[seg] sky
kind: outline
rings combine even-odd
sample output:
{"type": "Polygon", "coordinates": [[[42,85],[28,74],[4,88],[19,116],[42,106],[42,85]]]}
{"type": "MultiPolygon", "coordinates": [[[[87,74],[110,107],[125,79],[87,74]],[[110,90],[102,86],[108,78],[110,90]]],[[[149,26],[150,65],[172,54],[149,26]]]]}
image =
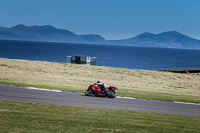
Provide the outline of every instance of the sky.
{"type": "Polygon", "coordinates": [[[23,24],[28,26],[37,25],[41,26],[44,25],[51,25],[57,28],[69,30],[79,35],[88,34],[97,34],[103,37],[108,40],[120,39],[124,39],[133,37],[144,32],[149,32],[157,34],[167,31],[177,31],[188,36],[195,38],[200,40],[200,0],[0,0],[0,26],[11,27],[19,24],[23,24]]]}

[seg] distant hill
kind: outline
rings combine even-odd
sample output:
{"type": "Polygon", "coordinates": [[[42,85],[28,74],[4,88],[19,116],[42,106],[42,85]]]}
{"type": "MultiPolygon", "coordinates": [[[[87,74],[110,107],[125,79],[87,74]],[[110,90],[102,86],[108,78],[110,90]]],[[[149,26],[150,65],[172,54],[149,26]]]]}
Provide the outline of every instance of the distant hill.
{"type": "Polygon", "coordinates": [[[42,41],[59,42],[63,42],[82,43],[105,43],[105,39],[102,37],[98,35],[93,34],[85,35],[77,35],[72,32],[68,30],[58,29],[50,25],[42,26],[26,26],[21,24],[10,28],[2,27],[0,27],[0,39],[24,40],[37,41],[42,41]]]}
{"type": "Polygon", "coordinates": [[[0,39],[13,40],[39,41],[56,42],[78,43],[97,44],[118,45],[134,46],[151,47],[156,47],[177,48],[194,48],[200,49],[200,40],[195,39],[187,36],[176,31],[172,31],[164,32],[159,34],[155,34],[146,32],[134,37],[128,39],[116,40],[105,40],[102,36],[93,34],[82,35],[78,35],[68,30],[58,29],[50,25],[42,26],[26,26],[22,24],[9,28],[5,27],[0,27],[0,39]]]}
{"type": "Polygon", "coordinates": [[[116,44],[120,44],[134,46],[152,47],[158,47],[175,48],[200,48],[200,40],[195,39],[182,34],[176,31],[170,31],[168,32],[164,32],[159,34],[155,34],[146,32],[139,35],[135,37],[127,39],[119,40],[115,40],[109,41],[111,45],[113,43],[116,44]]]}

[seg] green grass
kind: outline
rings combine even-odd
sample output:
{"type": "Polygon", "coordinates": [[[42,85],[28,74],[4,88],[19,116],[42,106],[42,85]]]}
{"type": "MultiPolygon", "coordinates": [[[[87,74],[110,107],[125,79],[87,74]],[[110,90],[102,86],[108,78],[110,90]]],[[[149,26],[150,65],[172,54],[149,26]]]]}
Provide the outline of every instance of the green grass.
{"type": "Polygon", "coordinates": [[[148,132],[156,133],[154,132],[163,133],[177,133],[200,132],[200,117],[187,116],[166,114],[150,113],[139,112],[133,111],[127,111],[108,109],[95,108],[85,107],[80,107],[61,105],[45,104],[29,102],[21,102],[0,100],[0,132],[4,133],[4,132],[8,133],[13,132],[19,133],[24,132],[49,132],[63,132],[76,133],[85,132],[123,132],[121,133],[130,132],[141,132],[143,133],[148,132]]]}
{"type": "Polygon", "coordinates": [[[65,87],[57,85],[58,86],[53,86],[46,84],[31,84],[25,83],[15,82],[8,80],[2,80],[1,82],[0,80],[0,84],[9,85],[17,86],[22,87],[33,87],[42,89],[43,87],[43,89],[58,90],[64,91],[79,92],[85,92],[81,89],[74,89],[74,87],[70,87],[66,86],[65,87]]]}

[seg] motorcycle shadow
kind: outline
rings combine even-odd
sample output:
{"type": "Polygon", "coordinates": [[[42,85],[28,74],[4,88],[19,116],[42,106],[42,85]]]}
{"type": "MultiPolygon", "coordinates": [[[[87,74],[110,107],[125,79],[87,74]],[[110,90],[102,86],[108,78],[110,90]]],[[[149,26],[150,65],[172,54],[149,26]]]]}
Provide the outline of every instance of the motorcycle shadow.
{"type": "Polygon", "coordinates": [[[83,94],[80,96],[89,97],[101,98],[105,98],[103,99],[107,98],[109,99],[113,99],[115,98],[110,98],[106,96],[87,96],[83,94]]]}

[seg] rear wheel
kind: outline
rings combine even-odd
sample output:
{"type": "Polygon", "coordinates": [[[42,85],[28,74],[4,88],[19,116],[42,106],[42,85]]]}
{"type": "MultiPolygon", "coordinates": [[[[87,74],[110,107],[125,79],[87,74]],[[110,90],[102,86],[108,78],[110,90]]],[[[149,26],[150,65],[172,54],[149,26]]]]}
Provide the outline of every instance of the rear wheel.
{"type": "Polygon", "coordinates": [[[118,94],[114,91],[116,90],[109,90],[107,96],[110,98],[115,98],[117,95],[118,94]]]}
{"type": "Polygon", "coordinates": [[[88,96],[93,96],[94,95],[91,89],[89,89],[85,91],[85,95],[88,96]]]}

